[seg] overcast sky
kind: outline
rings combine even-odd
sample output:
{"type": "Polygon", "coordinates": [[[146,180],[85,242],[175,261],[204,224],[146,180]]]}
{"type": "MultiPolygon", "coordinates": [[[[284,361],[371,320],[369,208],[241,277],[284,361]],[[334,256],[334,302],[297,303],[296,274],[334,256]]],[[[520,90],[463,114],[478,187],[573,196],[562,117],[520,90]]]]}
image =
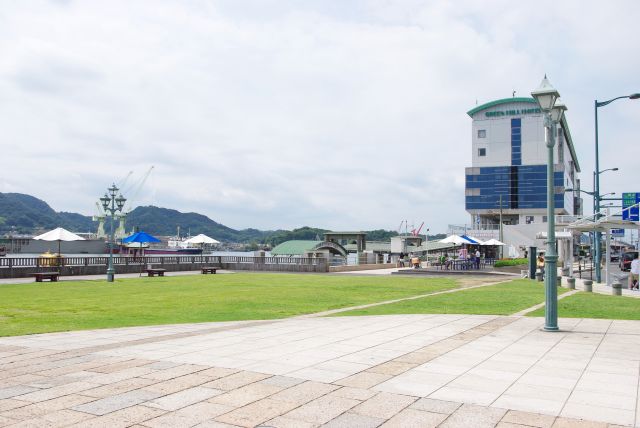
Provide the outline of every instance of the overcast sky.
{"type": "MultiPolygon", "coordinates": [[[[512,96],[528,96],[546,72],[568,107],[567,117],[582,169],[583,188],[590,190],[594,156],[593,102],[640,91],[640,3],[636,1],[536,1],[322,0],[62,1],[0,0],[0,137],[2,158],[0,191],[26,193],[46,200],[55,210],[92,214],[95,201],[113,181],[121,181],[131,170],[138,179],[154,164],[152,175],[131,202],[199,212],[233,228],[289,229],[306,225],[338,230],[395,228],[405,219],[418,224],[424,220],[432,232],[445,232],[448,224],[470,222],[464,208],[464,168],[471,163],[471,120],[465,113],[479,103],[512,96]]],[[[620,100],[600,110],[601,168],[619,167],[621,171],[602,175],[602,192],[640,191],[640,101],[620,100]]]]}

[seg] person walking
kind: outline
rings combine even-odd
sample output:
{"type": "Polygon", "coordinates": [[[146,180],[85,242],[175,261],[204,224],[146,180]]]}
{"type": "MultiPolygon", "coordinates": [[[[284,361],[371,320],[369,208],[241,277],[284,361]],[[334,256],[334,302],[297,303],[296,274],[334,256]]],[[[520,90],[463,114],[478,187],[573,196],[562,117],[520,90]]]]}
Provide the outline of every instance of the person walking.
{"type": "Polygon", "coordinates": [[[636,289],[634,290],[639,290],[639,283],[640,265],[640,261],[636,252],[634,258],[631,262],[630,268],[630,272],[628,278],[628,288],[631,290],[636,289]]]}

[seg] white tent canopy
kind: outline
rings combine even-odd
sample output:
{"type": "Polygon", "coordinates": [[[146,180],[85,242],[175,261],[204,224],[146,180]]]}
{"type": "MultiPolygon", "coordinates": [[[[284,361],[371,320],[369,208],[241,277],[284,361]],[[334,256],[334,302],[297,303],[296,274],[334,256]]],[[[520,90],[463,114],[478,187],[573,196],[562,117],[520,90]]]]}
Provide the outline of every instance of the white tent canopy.
{"type": "Polygon", "coordinates": [[[58,254],[62,253],[61,252],[61,241],[70,241],[85,240],[84,238],[69,231],[63,228],[59,227],[55,229],[40,235],[33,238],[35,240],[54,241],[58,241],[58,254]]]}
{"type": "Polygon", "coordinates": [[[59,227],[55,229],[40,235],[33,238],[34,240],[55,241],[71,241],[84,240],[84,238],[69,231],[63,228],[59,227]]]}
{"type": "Polygon", "coordinates": [[[461,237],[457,235],[452,235],[439,241],[441,243],[460,245],[468,244],[469,242],[461,237]]]}
{"type": "Polygon", "coordinates": [[[458,235],[452,235],[438,242],[443,243],[447,243],[457,245],[481,245],[482,241],[473,237],[465,235],[460,236],[458,235]]]}
{"type": "Polygon", "coordinates": [[[194,244],[216,244],[220,243],[220,242],[208,236],[203,234],[199,234],[184,241],[185,243],[194,244]]]}
{"type": "Polygon", "coordinates": [[[493,238],[489,240],[482,243],[481,245],[486,246],[502,246],[506,245],[502,242],[493,238]]]}

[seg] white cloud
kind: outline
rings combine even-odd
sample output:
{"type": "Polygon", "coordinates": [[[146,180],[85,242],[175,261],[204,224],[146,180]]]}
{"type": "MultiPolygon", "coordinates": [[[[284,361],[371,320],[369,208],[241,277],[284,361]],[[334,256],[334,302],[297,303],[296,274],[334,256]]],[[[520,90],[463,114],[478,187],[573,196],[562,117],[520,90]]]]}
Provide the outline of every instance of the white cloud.
{"type": "MultiPolygon", "coordinates": [[[[47,200],[55,209],[91,213],[94,201],[110,183],[135,170],[139,176],[152,165],[157,166],[139,202],[204,213],[230,227],[289,228],[308,225],[339,229],[393,228],[403,219],[425,220],[432,231],[444,231],[448,223],[464,223],[464,167],[470,164],[470,118],[464,113],[476,104],[516,94],[526,96],[547,72],[569,108],[570,125],[583,169],[583,180],[590,184],[593,154],[593,100],[639,91],[637,47],[640,5],[630,0],[610,3],[577,1],[543,3],[415,1],[194,1],[163,1],[57,2],[33,1],[5,3],[0,13],[0,79],[3,163],[0,190],[30,193],[47,200]]],[[[640,178],[633,155],[640,120],[640,105],[621,101],[601,111],[601,165],[620,167],[621,173],[603,178],[603,190],[629,191],[640,178]]]]}

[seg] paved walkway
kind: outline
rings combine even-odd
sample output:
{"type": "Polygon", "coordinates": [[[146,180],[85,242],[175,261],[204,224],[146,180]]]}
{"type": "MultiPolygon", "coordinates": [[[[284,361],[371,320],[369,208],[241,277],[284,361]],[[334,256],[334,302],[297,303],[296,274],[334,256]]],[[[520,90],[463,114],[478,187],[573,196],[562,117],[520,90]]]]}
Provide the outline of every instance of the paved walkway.
{"type": "Polygon", "coordinates": [[[0,426],[171,427],[193,426],[204,427],[254,426],[293,427],[545,427],[633,425],[640,421],[637,417],[640,370],[640,322],[628,321],[560,319],[561,333],[541,332],[541,318],[452,315],[402,315],[388,316],[291,319],[269,321],[190,324],[57,333],[0,339],[0,426]]]}

